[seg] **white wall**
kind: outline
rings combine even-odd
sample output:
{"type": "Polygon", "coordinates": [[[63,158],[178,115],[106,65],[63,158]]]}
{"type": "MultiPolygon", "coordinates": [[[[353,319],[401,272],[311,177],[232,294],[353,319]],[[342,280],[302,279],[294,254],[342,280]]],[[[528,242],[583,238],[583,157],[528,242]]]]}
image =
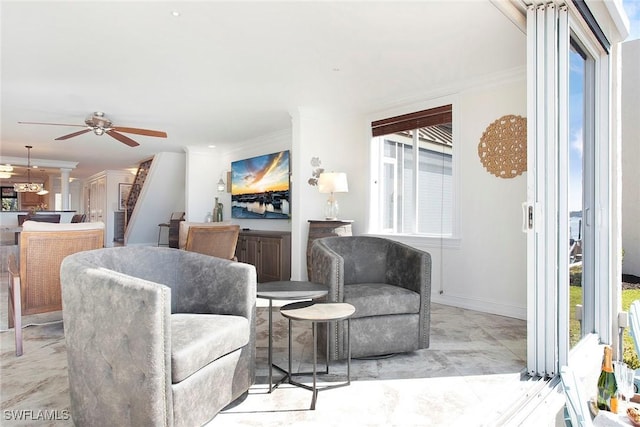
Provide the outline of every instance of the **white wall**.
{"type": "Polygon", "coordinates": [[[162,152],[155,155],[151,166],[126,230],[125,235],[125,245],[157,245],[158,224],[167,222],[170,218],[172,212],[178,212],[185,211],[185,154],[177,153],[162,152]]]}
{"type": "Polygon", "coordinates": [[[434,277],[433,301],[520,318],[526,318],[527,263],[526,234],[522,232],[522,212],[521,205],[526,199],[526,173],[511,179],[498,178],[487,171],[482,165],[478,156],[477,146],[486,127],[502,116],[512,114],[526,117],[526,84],[523,74],[520,79],[499,85],[491,86],[461,93],[457,110],[459,127],[458,151],[460,172],[460,248],[444,250],[441,259],[436,261],[434,271],[442,270],[441,277],[434,277]],[[443,263],[439,269],[437,262],[443,263]]]}
{"type": "MultiPolygon", "coordinates": [[[[227,210],[227,193],[218,193],[216,186],[222,172],[226,170],[222,157],[219,149],[205,149],[192,147],[188,147],[186,151],[186,160],[185,181],[186,185],[185,202],[185,220],[192,222],[204,222],[207,214],[212,212],[214,204],[215,197],[220,197],[219,201],[225,205],[225,211],[227,210]]],[[[224,218],[225,220],[229,218],[230,212],[225,212],[224,218]]]]}
{"type": "MultiPolygon", "coordinates": [[[[478,156],[478,144],[485,129],[498,118],[511,114],[526,117],[526,86],[524,72],[515,71],[511,76],[505,75],[502,82],[490,84],[434,100],[442,105],[452,102],[454,110],[454,160],[457,173],[455,178],[458,194],[459,238],[445,241],[414,237],[393,237],[396,239],[429,252],[432,258],[432,301],[439,303],[519,318],[526,318],[527,255],[526,248],[526,236],[522,231],[522,202],[526,200],[526,173],[511,179],[499,178],[489,173],[483,166],[478,156]]],[[[375,118],[382,118],[433,107],[433,100],[422,104],[377,114],[375,118]]]]}
{"type": "Polygon", "coordinates": [[[622,51],[622,153],[622,246],[624,253],[622,268],[622,273],[640,276],[640,132],[640,74],[640,40],[635,40],[622,44],[622,51]]]}
{"type": "MultiPolygon", "coordinates": [[[[477,145],[486,127],[501,116],[511,114],[526,116],[526,89],[524,71],[518,70],[496,83],[456,94],[454,112],[457,122],[456,153],[458,157],[460,204],[460,240],[454,245],[432,245],[420,239],[413,238],[404,240],[431,253],[433,260],[433,301],[441,303],[520,318],[526,316],[526,235],[521,232],[521,203],[526,200],[526,173],[513,179],[497,178],[486,171],[478,158],[477,145]]],[[[341,208],[341,218],[354,220],[353,228],[354,234],[368,233],[369,185],[373,178],[369,176],[370,121],[366,115],[332,109],[303,107],[291,111],[292,129],[237,144],[234,149],[204,157],[188,153],[188,213],[194,212],[194,221],[202,221],[216,193],[215,186],[221,173],[229,170],[232,161],[291,148],[291,202],[292,220],[232,220],[245,228],[283,230],[292,230],[292,279],[306,280],[306,249],[309,219],[321,219],[326,196],[307,183],[312,173],[311,157],[319,157],[326,171],[347,172],[349,184],[349,193],[337,195],[341,208]],[[194,190],[193,178],[208,186],[194,190]]],[[[230,194],[221,199],[225,206],[225,219],[230,219],[230,194]]]]}
{"type": "Polygon", "coordinates": [[[287,129],[231,145],[220,143],[219,148],[203,149],[199,147],[188,147],[186,151],[186,192],[185,196],[186,220],[194,222],[204,222],[207,214],[212,212],[216,196],[219,202],[223,204],[223,219],[239,225],[244,228],[267,230],[289,231],[291,227],[291,220],[261,220],[237,219],[231,218],[231,194],[227,192],[218,192],[217,184],[221,177],[227,184],[227,173],[231,168],[231,162],[257,156],[285,150],[291,150],[291,129],[287,129]]]}
{"type": "Polygon", "coordinates": [[[319,193],[317,187],[307,184],[314,168],[311,164],[312,157],[318,157],[322,162],[321,166],[327,171],[346,172],[350,192],[335,194],[341,208],[339,218],[354,220],[352,227],[354,234],[361,234],[367,230],[368,181],[369,183],[368,156],[369,138],[365,116],[343,111],[315,108],[300,108],[292,112],[293,124],[293,177],[295,181],[295,190],[292,195],[293,200],[292,247],[292,278],[304,281],[307,277],[306,268],[306,255],[309,220],[323,219],[324,207],[328,195],[319,193]]]}

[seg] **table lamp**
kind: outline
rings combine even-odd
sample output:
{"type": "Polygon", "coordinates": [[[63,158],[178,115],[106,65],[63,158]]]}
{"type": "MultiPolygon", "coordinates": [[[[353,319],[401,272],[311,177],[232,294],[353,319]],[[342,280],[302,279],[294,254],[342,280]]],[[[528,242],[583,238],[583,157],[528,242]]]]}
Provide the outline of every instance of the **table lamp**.
{"type": "Polygon", "coordinates": [[[339,207],[336,199],[334,193],[344,192],[348,192],[348,186],[346,173],[327,172],[329,173],[320,173],[318,180],[318,189],[320,193],[330,194],[325,209],[325,220],[338,220],[339,207]]]}

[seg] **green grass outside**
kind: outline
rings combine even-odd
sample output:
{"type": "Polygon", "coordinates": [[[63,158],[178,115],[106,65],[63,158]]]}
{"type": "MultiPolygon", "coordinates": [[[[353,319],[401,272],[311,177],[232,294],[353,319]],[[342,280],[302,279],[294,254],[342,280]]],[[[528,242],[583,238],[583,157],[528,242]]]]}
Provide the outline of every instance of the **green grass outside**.
{"type": "MultiPolygon", "coordinates": [[[[575,318],[575,306],[582,303],[582,286],[570,286],[570,346],[573,347],[579,340],[581,335],[579,322],[575,318]]],[[[640,368],[640,360],[635,351],[634,343],[627,328],[625,330],[623,338],[624,342],[624,351],[623,358],[624,362],[634,369],[640,368]]],[[[630,304],[635,300],[640,298],[640,289],[628,289],[622,291],[622,311],[628,311],[630,304]]]]}

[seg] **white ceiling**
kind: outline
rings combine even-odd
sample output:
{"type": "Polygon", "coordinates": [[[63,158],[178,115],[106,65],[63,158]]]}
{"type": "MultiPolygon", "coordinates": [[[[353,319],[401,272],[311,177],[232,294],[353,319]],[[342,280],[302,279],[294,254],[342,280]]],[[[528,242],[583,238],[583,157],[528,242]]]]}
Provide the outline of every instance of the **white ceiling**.
{"type": "Polygon", "coordinates": [[[160,151],[182,152],[186,146],[228,145],[291,127],[289,112],[298,107],[344,108],[368,113],[404,102],[420,100],[445,88],[453,88],[479,76],[489,76],[525,65],[525,36],[491,2],[482,0],[453,1],[369,2],[179,1],[99,1],[1,1],[0,6],[1,66],[0,157],[26,157],[25,145],[33,145],[32,158],[79,162],[71,177],[83,178],[103,170],[130,167],[160,151]],[[126,134],[141,144],[133,149],[109,137],[88,133],[62,142],[53,139],[81,128],[17,124],[21,121],[83,124],[85,116],[94,111],[104,111],[116,125],[167,131],[167,139],[126,134]]]}

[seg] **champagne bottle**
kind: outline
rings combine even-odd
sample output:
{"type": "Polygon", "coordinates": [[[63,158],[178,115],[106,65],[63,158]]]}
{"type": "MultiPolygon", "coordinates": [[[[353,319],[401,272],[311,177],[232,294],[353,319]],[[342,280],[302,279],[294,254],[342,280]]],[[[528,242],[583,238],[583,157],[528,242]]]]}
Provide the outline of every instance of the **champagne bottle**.
{"type": "Polygon", "coordinates": [[[617,385],[612,364],[612,350],[610,346],[604,346],[604,354],[601,372],[598,381],[598,390],[597,405],[600,410],[605,410],[617,413],[617,385]]]}

